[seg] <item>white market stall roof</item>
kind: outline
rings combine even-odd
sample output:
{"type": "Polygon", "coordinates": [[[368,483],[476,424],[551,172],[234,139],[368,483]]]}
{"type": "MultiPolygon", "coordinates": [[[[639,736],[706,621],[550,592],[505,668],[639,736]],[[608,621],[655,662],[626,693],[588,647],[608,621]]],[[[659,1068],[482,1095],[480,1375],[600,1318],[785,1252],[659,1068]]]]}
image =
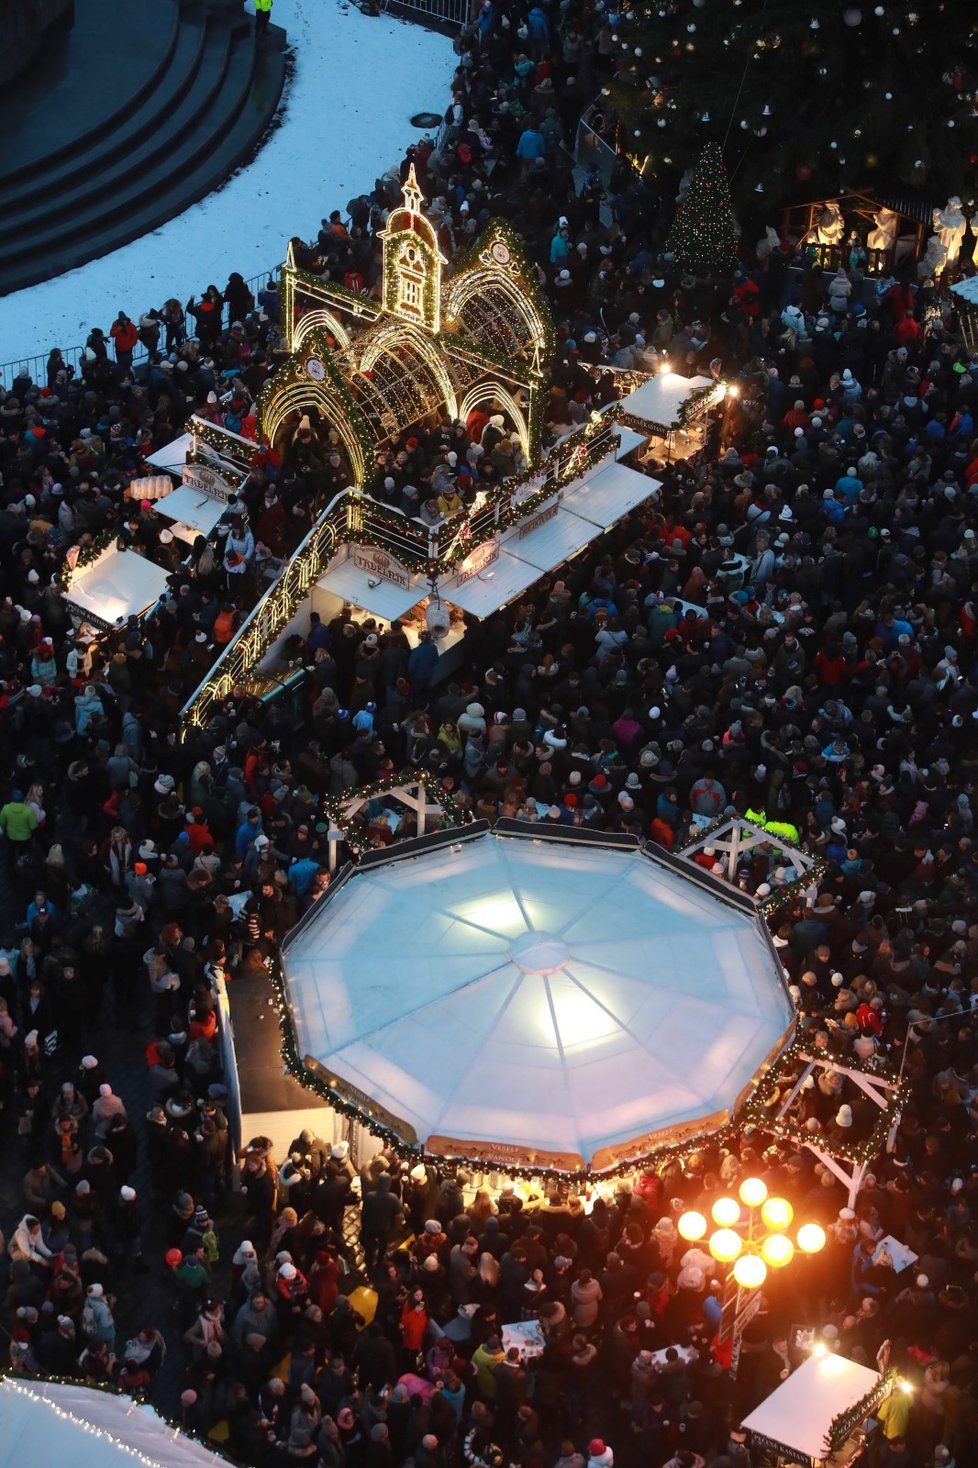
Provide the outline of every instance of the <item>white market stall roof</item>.
{"type": "Polygon", "coordinates": [[[73,576],[65,593],[65,601],[90,621],[110,629],[131,615],[141,615],[154,607],[167,588],[167,571],[133,551],[113,548],[90,567],[80,570],[73,576]]]}
{"type": "Polygon", "coordinates": [[[181,485],[153,504],[156,512],[181,523],[200,534],[208,535],[215,527],[227,508],[227,504],[188,485],[181,485]]]}
{"type": "Polygon", "coordinates": [[[412,575],[406,588],[380,578],[370,576],[367,571],[356,565],[348,551],[344,557],[334,560],[318,581],[318,587],[376,616],[392,621],[404,615],[429,593],[430,587],[424,578],[412,575]]]}
{"type": "Polygon", "coordinates": [[[752,903],[720,881],[639,849],[632,839],[557,834],[553,827],[509,822],[444,833],[365,858],[288,936],[281,955],[299,1059],[339,1092],[393,1116],[403,1139],[424,1141],[433,1154],[491,1158],[501,1164],[610,1169],[658,1145],[725,1124],[765,1063],[793,1031],[794,1012],[774,950],[752,903]]]}
{"type": "Polygon", "coordinates": [[[742,1426],[750,1432],[814,1461],[820,1461],[825,1453],[825,1440],[834,1419],[856,1404],[880,1382],[880,1373],[831,1353],[823,1356],[811,1355],[763,1402],[743,1421],[742,1426]]]}
{"type": "Polygon", "coordinates": [[[643,501],[661,490],[661,482],[623,464],[610,462],[569,489],[564,498],[563,507],[574,514],[580,516],[603,529],[608,528],[643,501]]]}
{"type": "Polygon", "coordinates": [[[181,478],[186,461],[186,457],[193,447],[194,437],[189,433],[184,433],[170,443],[162,447],[147,457],[146,462],[156,468],[171,472],[177,479],[181,478]]]}
{"type": "Polygon", "coordinates": [[[960,281],[951,286],[951,292],[970,304],[978,306],[978,275],[960,281]]]}
{"type": "Polygon", "coordinates": [[[498,557],[478,574],[457,583],[453,577],[442,582],[438,590],[443,598],[462,610],[483,618],[509,603],[542,576],[580,552],[601,533],[662,487],[660,482],[612,459],[599,465],[544,506],[505,533],[501,539],[498,557]]]}
{"type": "Polygon", "coordinates": [[[547,519],[547,506],[528,518],[522,526],[516,526],[505,533],[501,543],[510,554],[536,568],[536,578],[575,555],[596,537],[597,529],[596,524],[566,511],[566,490],[561,497],[549,502],[552,512],[547,519]]]}
{"type": "Polygon", "coordinates": [[[645,423],[667,429],[678,426],[680,410],[691,394],[715,385],[712,377],[696,376],[688,378],[672,372],[662,372],[645,383],[621,400],[620,407],[624,412],[639,419],[645,423]]]}
{"type": "Polygon", "coordinates": [[[482,619],[506,605],[539,579],[543,573],[539,567],[513,554],[511,548],[500,547],[497,558],[481,572],[458,584],[452,579],[439,584],[439,596],[461,610],[482,619]]]}
{"type": "Polygon", "coordinates": [[[31,1463],[32,1468],[90,1468],[96,1461],[100,1468],[133,1468],[137,1462],[152,1468],[217,1468],[225,1460],[161,1419],[150,1406],[136,1403],[130,1397],[77,1385],[5,1377],[0,1378],[0,1468],[31,1463]]]}
{"type": "Polygon", "coordinates": [[[648,442],[648,435],[624,425],[618,425],[616,431],[619,436],[619,442],[615,455],[616,459],[622,459],[629,453],[648,442]]]}

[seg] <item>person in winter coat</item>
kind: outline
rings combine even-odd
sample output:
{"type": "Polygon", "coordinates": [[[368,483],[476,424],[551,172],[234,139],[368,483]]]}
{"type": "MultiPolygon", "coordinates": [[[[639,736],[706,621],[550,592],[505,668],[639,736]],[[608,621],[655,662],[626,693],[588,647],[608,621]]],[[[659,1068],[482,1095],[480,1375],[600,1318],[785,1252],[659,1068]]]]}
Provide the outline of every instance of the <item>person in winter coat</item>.
{"type": "Polygon", "coordinates": [[[402,1366],[405,1371],[415,1370],[419,1354],[423,1349],[429,1321],[424,1294],[421,1289],[414,1289],[404,1301],[401,1314],[402,1366]]]}
{"type": "Polygon", "coordinates": [[[104,717],[104,710],[95,685],[88,685],[81,694],[74,699],[75,709],[74,721],[76,734],[83,738],[89,733],[93,726],[99,723],[104,717]]]}
{"type": "Polygon", "coordinates": [[[43,1241],[41,1224],[37,1217],[26,1213],[21,1219],[11,1240],[9,1252],[12,1260],[22,1259],[34,1266],[46,1269],[51,1266],[52,1254],[43,1241]]]}
{"type": "Polygon", "coordinates": [[[339,1289],[340,1270],[334,1249],[328,1248],[317,1252],[309,1277],[309,1292],[311,1300],[322,1310],[324,1316],[330,1316],[336,1305],[339,1289]]]}
{"type": "Polygon", "coordinates": [[[134,351],[139,339],[138,328],[124,312],[120,311],[110,329],[110,333],[115,347],[116,359],[120,366],[128,370],[132,365],[134,351]]]}
{"type": "Polygon", "coordinates": [[[581,1330],[586,1331],[591,1329],[597,1320],[603,1294],[599,1281],[592,1276],[590,1269],[583,1268],[571,1285],[571,1308],[576,1325],[581,1330]]]}
{"type": "Polygon", "coordinates": [[[386,1251],[388,1243],[395,1226],[404,1217],[400,1200],[391,1193],[391,1176],[385,1172],[378,1177],[376,1187],[364,1196],[361,1213],[361,1242],[364,1252],[365,1266],[368,1270],[374,1267],[386,1251]]]}
{"type": "Polygon", "coordinates": [[[97,1282],[88,1286],[85,1302],[81,1317],[82,1330],[90,1346],[106,1345],[111,1349],[115,1344],[116,1328],[111,1306],[113,1297],[106,1296],[103,1285],[97,1282]]]}

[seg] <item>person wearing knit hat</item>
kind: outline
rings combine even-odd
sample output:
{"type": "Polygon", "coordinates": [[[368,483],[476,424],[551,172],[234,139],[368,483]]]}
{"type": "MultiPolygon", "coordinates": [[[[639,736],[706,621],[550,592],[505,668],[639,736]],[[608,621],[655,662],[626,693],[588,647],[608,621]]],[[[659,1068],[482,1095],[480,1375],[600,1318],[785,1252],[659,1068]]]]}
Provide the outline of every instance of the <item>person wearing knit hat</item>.
{"type": "Polygon", "coordinates": [[[606,1444],[602,1438],[592,1438],[588,1445],[588,1468],[613,1468],[614,1460],[614,1454],[612,1448],[606,1444]]]}

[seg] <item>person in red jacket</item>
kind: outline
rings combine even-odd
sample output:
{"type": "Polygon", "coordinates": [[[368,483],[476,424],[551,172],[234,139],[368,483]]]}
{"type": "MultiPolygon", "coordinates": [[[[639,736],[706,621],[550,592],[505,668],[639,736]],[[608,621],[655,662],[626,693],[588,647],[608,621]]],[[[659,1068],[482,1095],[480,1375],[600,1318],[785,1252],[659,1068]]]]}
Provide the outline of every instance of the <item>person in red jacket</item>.
{"type": "Polygon", "coordinates": [[[127,369],[131,367],[133,358],[133,353],[138,341],[138,328],[124,312],[120,311],[109,331],[114,343],[117,363],[127,369]]]}

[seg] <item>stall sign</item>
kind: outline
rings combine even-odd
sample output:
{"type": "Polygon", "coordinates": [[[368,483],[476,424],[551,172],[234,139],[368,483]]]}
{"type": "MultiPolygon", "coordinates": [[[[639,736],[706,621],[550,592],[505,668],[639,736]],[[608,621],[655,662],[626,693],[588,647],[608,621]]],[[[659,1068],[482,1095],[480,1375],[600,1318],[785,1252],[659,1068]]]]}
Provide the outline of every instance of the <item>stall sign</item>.
{"type": "Polygon", "coordinates": [[[846,1412],[839,1415],[832,1423],[832,1430],[840,1438],[847,1436],[853,1431],[868,1417],[872,1415],[875,1409],[889,1395],[892,1388],[892,1379],[884,1375],[880,1379],[875,1389],[846,1412]]]}
{"type": "Polygon", "coordinates": [[[87,622],[102,632],[112,630],[113,624],[98,616],[89,609],[65,597],[65,606],[71,616],[87,622]]]}
{"type": "Polygon", "coordinates": [[[225,504],[234,492],[233,488],[225,478],[207,465],[197,462],[183,465],[182,476],[183,484],[225,504]]]}
{"type": "Polygon", "coordinates": [[[402,589],[408,589],[410,585],[410,573],[404,565],[378,547],[356,545],[353,550],[353,564],[368,575],[388,582],[393,585],[402,589]]]}
{"type": "Polygon", "coordinates": [[[541,526],[557,516],[561,498],[559,494],[538,512],[523,523],[519,528],[517,539],[522,540],[528,536],[541,526]]]}
{"type": "Polygon", "coordinates": [[[394,1114],[357,1086],[341,1076],[331,1067],[326,1067],[317,1058],[307,1055],[303,1059],[303,1067],[338,1093],[349,1104],[359,1111],[364,1125],[376,1124],[392,1130],[405,1144],[414,1145],[417,1141],[417,1131],[411,1124],[394,1114]]]}
{"type": "Polygon", "coordinates": [[[777,1441],[764,1434],[750,1429],[751,1448],[765,1449],[779,1457],[789,1459],[792,1464],[803,1465],[803,1468],[815,1468],[816,1461],[807,1455],[801,1453],[789,1445],[777,1441]]]}
{"type": "Polygon", "coordinates": [[[494,539],[484,543],[471,552],[461,564],[455,578],[455,586],[460,586],[473,577],[478,575],[499,558],[499,542],[494,539]]]}
{"type": "Polygon", "coordinates": [[[647,1156],[664,1147],[679,1145],[691,1139],[717,1131],[729,1121],[731,1113],[726,1109],[643,1134],[623,1143],[618,1143],[598,1150],[592,1159],[591,1166],[593,1172],[602,1173],[647,1156]]]}
{"type": "Polygon", "coordinates": [[[517,1145],[468,1140],[442,1135],[428,1137],[427,1151],[434,1155],[449,1157],[464,1157],[474,1161],[484,1162],[504,1171],[508,1168],[520,1169],[535,1168],[568,1172],[580,1171],[585,1164],[581,1154],[553,1152],[517,1145]]]}

